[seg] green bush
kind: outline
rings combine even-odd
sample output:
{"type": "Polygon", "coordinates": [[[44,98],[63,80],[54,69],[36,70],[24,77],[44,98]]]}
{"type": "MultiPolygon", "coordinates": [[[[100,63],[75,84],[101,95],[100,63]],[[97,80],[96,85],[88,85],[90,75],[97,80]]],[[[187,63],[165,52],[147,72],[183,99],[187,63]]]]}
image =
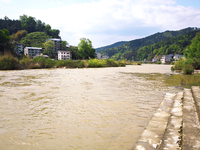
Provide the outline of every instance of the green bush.
{"type": "Polygon", "coordinates": [[[184,61],[181,57],[179,60],[175,62],[175,64],[174,69],[177,70],[182,70],[185,62],[185,59],[184,61]]]}
{"type": "Polygon", "coordinates": [[[137,65],[141,65],[141,64],[140,60],[138,63],[137,61],[137,65]]]}
{"type": "MultiPolygon", "coordinates": [[[[30,65],[37,68],[53,68],[54,67],[56,63],[54,62],[56,61],[49,58],[46,58],[42,56],[38,57],[36,57],[30,62],[34,65],[30,65]]],[[[34,69],[35,68],[29,67],[30,68],[34,69]]]]}
{"type": "Polygon", "coordinates": [[[20,64],[18,59],[10,55],[3,55],[5,56],[1,56],[0,59],[0,70],[8,70],[19,69],[20,68],[20,64]]]}
{"type": "Polygon", "coordinates": [[[186,59],[184,62],[184,64],[182,70],[184,74],[192,74],[194,72],[193,61],[192,59],[186,59]]]}
{"type": "Polygon", "coordinates": [[[159,61],[154,64],[161,64],[161,61],[159,61]]]}
{"type": "Polygon", "coordinates": [[[119,63],[113,59],[108,59],[104,60],[106,61],[106,66],[109,67],[118,67],[119,65],[119,63]]]}
{"type": "Polygon", "coordinates": [[[173,66],[171,67],[171,71],[173,71],[174,73],[175,70],[173,66]]]}
{"type": "Polygon", "coordinates": [[[185,64],[183,68],[183,73],[186,74],[192,74],[194,71],[194,69],[192,65],[190,64],[185,64]]]}
{"type": "Polygon", "coordinates": [[[93,67],[91,68],[96,67],[105,67],[106,65],[106,61],[104,60],[93,59],[89,59],[87,62],[88,62],[88,67],[93,67]]]}

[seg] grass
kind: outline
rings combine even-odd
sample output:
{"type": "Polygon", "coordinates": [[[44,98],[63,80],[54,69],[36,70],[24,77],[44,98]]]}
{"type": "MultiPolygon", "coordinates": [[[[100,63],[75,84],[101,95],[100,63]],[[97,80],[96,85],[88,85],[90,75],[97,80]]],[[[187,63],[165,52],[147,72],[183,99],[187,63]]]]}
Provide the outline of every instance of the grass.
{"type": "Polygon", "coordinates": [[[101,60],[96,59],[82,60],[59,60],[57,61],[49,58],[45,58],[42,56],[37,57],[33,59],[32,59],[28,56],[24,56],[20,61],[18,58],[14,57],[11,55],[2,55],[4,56],[0,56],[0,70],[8,70],[27,69],[32,69],[51,68],[63,68],[61,67],[70,68],[88,68],[107,67],[125,67],[128,63],[128,65],[133,64],[132,62],[128,62],[124,60],[118,61],[117,61],[113,59],[108,59],[104,60],[100,59],[101,60]]]}

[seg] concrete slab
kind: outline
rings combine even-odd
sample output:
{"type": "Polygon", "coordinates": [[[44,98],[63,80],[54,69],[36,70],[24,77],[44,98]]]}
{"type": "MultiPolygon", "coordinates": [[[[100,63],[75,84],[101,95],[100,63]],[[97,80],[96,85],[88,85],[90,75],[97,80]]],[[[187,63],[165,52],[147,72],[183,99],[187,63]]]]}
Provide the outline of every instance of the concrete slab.
{"type": "Polygon", "coordinates": [[[155,114],[154,114],[146,128],[142,134],[140,138],[136,143],[133,149],[134,150],[152,150],[159,149],[162,142],[162,141],[169,118],[172,105],[173,105],[175,94],[171,94],[167,93],[165,97],[161,103],[155,114]]]}
{"type": "Polygon", "coordinates": [[[200,122],[200,86],[192,86],[192,91],[193,95],[196,105],[198,116],[200,122]]]}
{"type": "Polygon", "coordinates": [[[171,116],[170,116],[168,124],[166,128],[165,134],[163,138],[163,142],[162,142],[160,150],[181,150],[181,147],[179,147],[180,139],[181,135],[180,130],[181,125],[182,127],[182,115],[183,117],[182,108],[182,104],[183,92],[179,92],[175,97],[174,104],[173,103],[173,108],[171,110],[171,116]]]}
{"type": "Polygon", "coordinates": [[[182,146],[182,150],[200,150],[200,126],[197,113],[196,108],[194,101],[194,99],[192,95],[192,93],[190,89],[184,89],[183,109],[183,137],[182,146]]]}

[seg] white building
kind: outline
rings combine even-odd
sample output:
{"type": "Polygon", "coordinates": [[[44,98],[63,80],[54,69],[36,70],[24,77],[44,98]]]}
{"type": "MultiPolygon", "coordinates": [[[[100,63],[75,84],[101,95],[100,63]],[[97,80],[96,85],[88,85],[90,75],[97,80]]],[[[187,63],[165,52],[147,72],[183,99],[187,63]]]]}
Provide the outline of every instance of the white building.
{"type": "Polygon", "coordinates": [[[102,56],[102,59],[108,59],[109,57],[109,56],[105,54],[105,55],[102,56]]]}
{"type": "Polygon", "coordinates": [[[158,61],[156,57],[152,59],[152,62],[157,62],[158,61]]]}
{"type": "Polygon", "coordinates": [[[51,38],[53,39],[48,39],[45,41],[53,41],[54,43],[54,47],[53,48],[54,54],[58,53],[58,52],[61,48],[61,44],[62,40],[61,39],[51,38]]]}
{"type": "Polygon", "coordinates": [[[164,64],[168,62],[171,62],[172,56],[170,55],[163,55],[161,59],[161,63],[164,64]]]}
{"type": "Polygon", "coordinates": [[[23,49],[23,44],[21,43],[16,43],[14,50],[16,53],[16,54],[20,55],[22,53],[23,49]]]}
{"type": "Polygon", "coordinates": [[[71,54],[70,56],[70,51],[60,51],[62,50],[58,51],[58,60],[70,60],[71,54]]]}
{"type": "Polygon", "coordinates": [[[176,62],[180,57],[181,57],[183,56],[179,54],[175,54],[177,55],[173,55],[175,56],[173,57],[176,62]]]}
{"type": "Polygon", "coordinates": [[[101,59],[101,54],[97,52],[94,53],[96,53],[96,57],[97,59],[101,59]]]}
{"type": "Polygon", "coordinates": [[[43,54],[43,52],[42,48],[32,47],[25,47],[24,50],[24,55],[29,55],[30,57],[31,58],[32,58],[37,55],[40,55],[42,52],[43,54]]]}

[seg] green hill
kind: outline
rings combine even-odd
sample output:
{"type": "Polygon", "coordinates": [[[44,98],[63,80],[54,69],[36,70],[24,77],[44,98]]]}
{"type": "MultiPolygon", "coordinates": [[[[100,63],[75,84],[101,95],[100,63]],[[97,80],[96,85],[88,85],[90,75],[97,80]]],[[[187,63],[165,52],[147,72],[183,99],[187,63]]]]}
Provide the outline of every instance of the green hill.
{"type": "Polygon", "coordinates": [[[160,55],[172,53],[181,53],[184,49],[185,47],[191,43],[190,41],[195,37],[196,33],[200,31],[198,28],[192,28],[190,27],[188,28],[177,31],[166,31],[162,33],[157,33],[141,39],[138,39],[127,42],[117,47],[106,49],[101,52],[103,54],[107,53],[106,54],[116,59],[141,60],[146,59],[148,59],[149,60],[156,55],[160,55]],[[176,40],[175,36],[176,37],[178,38],[176,40]],[[165,41],[167,42],[162,42],[165,41]],[[171,50],[174,49],[176,50],[171,50]]]}
{"type": "Polygon", "coordinates": [[[128,41],[121,41],[116,43],[103,47],[98,48],[94,49],[97,50],[95,51],[101,53],[102,52],[107,49],[108,49],[120,46],[127,42],[128,41]]]}
{"type": "Polygon", "coordinates": [[[21,39],[20,43],[23,43],[26,48],[26,46],[31,47],[42,47],[43,43],[45,43],[47,39],[53,38],[52,37],[48,35],[44,32],[33,32],[26,35],[26,36],[21,39]]]}

